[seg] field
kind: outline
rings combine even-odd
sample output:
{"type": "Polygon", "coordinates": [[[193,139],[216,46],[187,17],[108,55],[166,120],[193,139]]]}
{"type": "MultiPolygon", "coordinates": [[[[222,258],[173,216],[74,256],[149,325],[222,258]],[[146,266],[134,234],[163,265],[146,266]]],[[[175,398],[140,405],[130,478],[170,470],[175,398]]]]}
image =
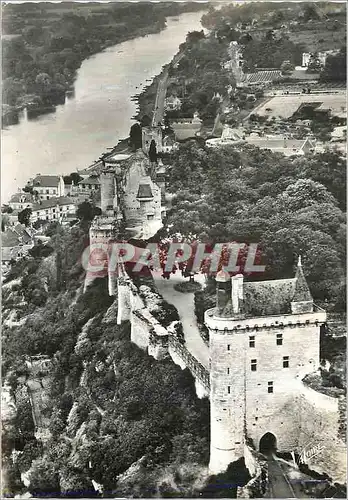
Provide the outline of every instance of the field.
{"type": "Polygon", "coordinates": [[[330,23],[323,21],[310,23],[303,27],[292,28],[289,34],[290,40],[295,43],[303,44],[308,52],[323,51],[337,49],[345,45],[346,35],[346,24],[345,15],[337,16],[337,26],[330,26],[330,23]]]}
{"type": "Polygon", "coordinates": [[[346,106],[346,102],[345,93],[341,93],[339,94],[313,94],[309,95],[307,94],[276,96],[265,102],[262,106],[258,108],[256,112],[259,116],[278,117],[288,119],[296,112],[301,105],[309,103],[320,103],[316,109],[330,109],[334,115],[341,115],[345,112],[346,106]]]}

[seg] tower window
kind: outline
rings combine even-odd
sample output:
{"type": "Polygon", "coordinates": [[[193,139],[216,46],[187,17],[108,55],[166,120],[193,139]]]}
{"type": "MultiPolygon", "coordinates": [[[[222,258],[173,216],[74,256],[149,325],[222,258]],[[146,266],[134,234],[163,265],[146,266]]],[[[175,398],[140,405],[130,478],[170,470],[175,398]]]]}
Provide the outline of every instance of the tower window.
{"type": "Polygon", "coordinates": [[[251,348],[255,348],[255,336],[250,336],[249,339],[249,347],[251,348]]]}
{"type": "Polygon", "coordinates": [[[231,386],[228,386],[227,389],[229,395],[231,391],[231,386]]]}
{"type": "Polygon", "coordinates": [[[283,359],[283,368],[289,368],[289,356],[284,356],[283,359]]]}
{"type": "Polygon", "coordinates": [[[283,345],[283,334],[280,333],[276,335],[276,345],[283,345]]]}
{"type": "Polygon", "coordinates": [[[227,345],[227,350],[230,351],[230,344],[227,345]]]}
{"type": "Polygon", "coordinates": [[[271,382],[268,382],[268,393],[273,393],[273,381],[269,381],[271,382]]]}
{"type": "Polygon", "coordinates": [[[229,376],[230,372],[230,368],[227,368],[227,373],[229,376]]]}
{"type": "Polygon", "coordinates": [[[251,362],[251,371],[256,371],[257,369],[257,361],[256,359],[252,359],[251,362]]]}

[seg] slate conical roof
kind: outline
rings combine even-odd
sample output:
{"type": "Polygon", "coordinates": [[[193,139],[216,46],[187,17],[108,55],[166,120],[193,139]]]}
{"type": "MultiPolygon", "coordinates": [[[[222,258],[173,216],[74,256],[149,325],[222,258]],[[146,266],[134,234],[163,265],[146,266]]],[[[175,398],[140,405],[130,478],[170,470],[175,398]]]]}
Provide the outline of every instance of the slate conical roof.
{"type": "Polygon", "coordinates": [[[306,279],[303,272],[301,261],[301,256],[299,256],[297,268],[295,278],[295,288],[293,297],[291,302],[299,302],[312,301],[313,299],[310,292],[306,279]]]}

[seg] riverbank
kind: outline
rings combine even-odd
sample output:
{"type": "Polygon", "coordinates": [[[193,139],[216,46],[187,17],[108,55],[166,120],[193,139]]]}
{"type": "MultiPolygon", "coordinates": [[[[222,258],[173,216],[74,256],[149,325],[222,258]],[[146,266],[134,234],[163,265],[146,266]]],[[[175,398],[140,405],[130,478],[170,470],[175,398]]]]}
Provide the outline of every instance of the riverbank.
{"type": "MultiPolygon", "coordinates": [[[[48,112],[53,112],[58,104],[64,104],[67,91],[73,90],[78,70],[85,58],[81,58],[78,65],[73,73],[69,74],[66,83],[59,89],[55,88],[51,91],[32,94],[25,94],[17,98],[16,105],[12,106],[8,104],[4,105],[2,113],[2,126],[14,125],[18,123],[20,113],[26,108],[33,118],[48,112]]],[[[158,33],[165,29],[166,25],[165,23],[156,22],[155,25],[135,31],[134,33],[121,36],[117,41],[111,41],[107,44],[103,44],[94,51],[90,53],[87,58],[92,56],[97,53],[101,52],[111,46],[140,37],[144,37],[150,34],[158,33]]]]}
{"type": "Polygon", "coordinates": [[[200,29],[200,19],[203,11],[181,14],[179,20],[168,16],[166,29],[158,33],[130,40],[113,46],[84,60],[77,72],[73,94],[69,91],[64,104],[57,106],[53,112],[32,117],[32,112],[21,112],[17,126],[9,126],[3,130],[2,163],[8,167],[3,169],[2,198],[5,203],[18,188],[24,186],[29,178],[35,176],[39,172],[43,175],[66,175],[77,170],[82,170],[96,161],[103,152],[109,151],[115,146],[119,139],[127,137],[135,116],[139,111],[135,95],[141,93],[145,86],[153,83],[154,76],[159,74],[165,65],[170,62],[189,31],[200,29]]]}
{"type": "Polygon", "coordinates": [[[42,109],[46,113],[48,108],[64,104],[66,92],[74,87],[78,69],[84,60],[108,48],[126,41],[160,32],[166,28],[167,17],[185,12],[202,10],[198,4],[181,5],[133,4],[129,6],[113,4],[100,4],[97,8],[82,4],[72,7],[65,4],[63,8],[58,4],[36,6],[18,5],[7,6],[3,13],[4,36],[3,43],[3,102],[7,107],[3,112],[3,126],[17,124],[20,112],[25,108],[30,109],[37,117],[42,109]],[[19,29],[25,25],[26,29],[19,29]]]}

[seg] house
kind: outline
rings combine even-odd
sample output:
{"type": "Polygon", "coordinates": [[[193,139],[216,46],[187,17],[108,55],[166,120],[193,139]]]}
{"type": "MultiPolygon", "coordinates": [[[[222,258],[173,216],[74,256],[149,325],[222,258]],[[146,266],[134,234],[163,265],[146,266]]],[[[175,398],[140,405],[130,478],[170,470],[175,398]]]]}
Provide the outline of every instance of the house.
{"type": "Polygon", "coordinates": [[[64,181],[62,176],[44,175],[39,174],[31,181],[31,185],[34,191],[38,192],[38,197],[42,200],[48,200],[51,198],[64,196],[64,181]]]}
{"type": "Polygon", "coordinates": [[[92,191],[96,191],[100,189],[100,182],[99,175],[93,174],[88,177],[83,179],[78,183],[77,188],[79,192],[87,193],[91,193],[92,191]]]}
{"type": "Polygon", "coordinates": [[[312,57],[315,56],[315,58],[319,60],[320,64],[324,67],[325,66],[327,57],[331,55],[335,55],[338,54],[339,50],[326,50],[328,51],[324,51],[315,53],[302,53],[302,67],[308,67],[312,57]]]}
{"type": "Polygon", "coordinates": [[[246,143],[260,148],[261,149],[268,149],[275,153],[280,153],[286,156],[303,155],[311,151],[316,151],[316,144],[309,137],[304,140],[288,139],[284,137],[280,136],[268,136],[260,138],[250,136],[246,138],[246,143]]]}
{"type": "Polygon", "coordinates": [[[172,95],[165,99],[165,107],[166,111],[171,111],[180,110],[181,108],[181,100],[176,96],[175,96],[172,95]]]}
{"type": "Polygon", "coordinates": [[[13,194],[8,204],[11,209],[20,211],[26,208],[32,208],[32,207],[34,203],[34,197],[32,194],[21,191],[20,192],[13,194]]]}
{"type": "Polygon", "coordinates": [[[2,232],[1,239],[1,262],[5,269],[9,265],[11,261],[14,261],[26,255],[30,249],[34,246],[34,236],[33,232],[30,228],[26,228],[23,224],[18,223],[6,231],[2,232]]]}
{"type": "Polygon", "coordinates": [[[162,143],[162,152],[165,153],[169,153],[174,150],[177,149],[178,145],[172,136],[168,135],[169,136],[164,137],[162,143]]]}
{"type": "Polygon", "coordinates": [[[39,203],[37,203],[33,206],[32,211],[31,221],[35,222],[38,220],[53,221],[57,221],[61,222],[70,218],[74,218],[76,211],[76,207],[74,202],[71,198],[65,197],[59,197],[57,198],[52,198],[47,200],[43,200],[39,203]]]}
{"type": "Polygon", "coordinates": [[[244,130],[239,128],[233,128],[225,125],[220,138],[215,138],[206,140],[206,145],[209,147],[217,147],[227,145],[232,145],[237,144],[243,142],[245,134],[244,130]]]}

